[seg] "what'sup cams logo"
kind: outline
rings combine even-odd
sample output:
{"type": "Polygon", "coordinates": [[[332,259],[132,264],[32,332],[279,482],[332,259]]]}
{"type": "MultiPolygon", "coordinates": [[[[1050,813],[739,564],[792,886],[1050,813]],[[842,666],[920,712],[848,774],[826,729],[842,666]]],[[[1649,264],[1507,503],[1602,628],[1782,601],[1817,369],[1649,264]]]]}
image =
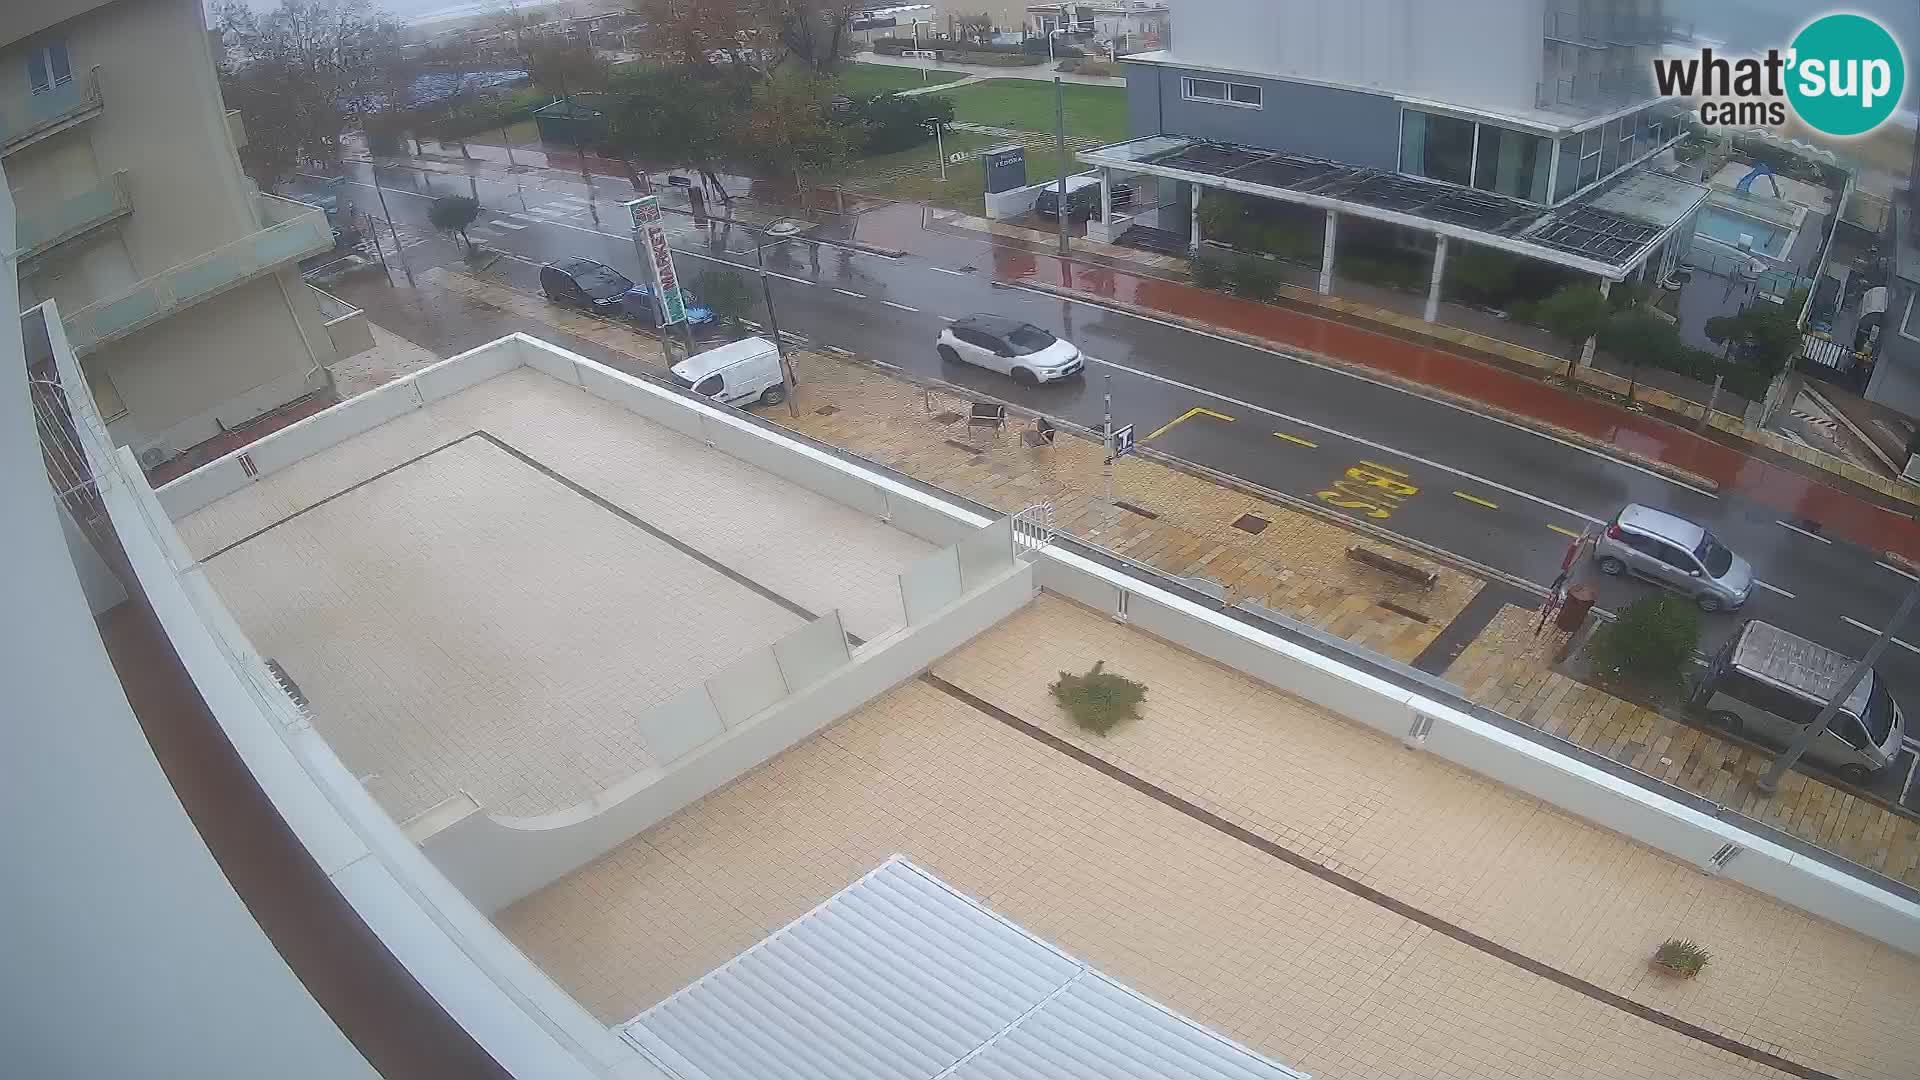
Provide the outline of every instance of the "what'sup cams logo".
{"type": "Polygon", "coordinates": [[[1905,92],[1905,65],[1900,43],[1875,20],[1858,14],[1842,13],[1822,16],[1800,30],[1787,50],[1771,49],[1764,56],[1728,58],[1703,48],[1698,55],[1654,59],[1655,84],[1662,95],[1698,98],[1701,123],[1709,126],[1780,127],[1787,123],[1789,109],[1806,126],[1834,137],[1868,134],[1890,118],[1905,92]]]}

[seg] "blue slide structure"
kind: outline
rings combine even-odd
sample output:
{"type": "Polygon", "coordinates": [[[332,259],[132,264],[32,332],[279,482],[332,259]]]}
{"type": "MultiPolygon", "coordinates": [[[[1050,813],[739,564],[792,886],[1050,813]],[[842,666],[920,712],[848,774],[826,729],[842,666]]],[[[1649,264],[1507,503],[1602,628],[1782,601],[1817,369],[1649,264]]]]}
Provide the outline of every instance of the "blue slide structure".
{"type": "Polygon", "coordinates": [[[1756,178],[1763,176],[1767,177],[1775,198],[1782,198],[1774,170],[1768,163],[1762,162],[1757,164],[1747,175],[1738,182],[1735,189],[1738,194],[1750,194],[1752,185],[1756,178]]]}

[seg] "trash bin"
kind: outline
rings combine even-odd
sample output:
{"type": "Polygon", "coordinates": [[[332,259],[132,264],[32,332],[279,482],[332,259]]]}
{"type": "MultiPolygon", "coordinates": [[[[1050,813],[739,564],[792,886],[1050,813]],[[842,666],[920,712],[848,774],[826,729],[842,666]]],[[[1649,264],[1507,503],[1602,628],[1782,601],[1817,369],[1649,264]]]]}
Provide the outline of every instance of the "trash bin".
{"type": "Polygon", "coordinates": [[[1556,620],[1556,628],[1566,631],[1574,631],[1580,628],[1597,599],[1597,592],[1589,585],[1577,585],[1569,588],[1556,620]]]}

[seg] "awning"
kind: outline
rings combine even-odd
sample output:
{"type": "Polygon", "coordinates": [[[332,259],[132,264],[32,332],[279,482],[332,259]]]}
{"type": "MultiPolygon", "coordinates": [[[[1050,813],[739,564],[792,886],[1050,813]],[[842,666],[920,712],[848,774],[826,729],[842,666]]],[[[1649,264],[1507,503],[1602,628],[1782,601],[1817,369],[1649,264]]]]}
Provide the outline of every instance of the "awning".
{"type": "Polygon", "coordinates": [[[1640,167],[1631,169],[1576,200],[1553,209],[1506,196],[1387,171],[1259,148],[1167,135],[1156,135],[1078,152],[1077,159],[1088,164],[1178,180],[1405,226],[1510,252],[1615,280],[1623,280],[1665,239],[1686,222],[1708,193],[1706,187],[1640,167]]]}
{"type": "Polygon", "coordinates": [[[1304,1076],[1151,1001],[1040,940],[897,855],[821,905],[622,1027],[624,1037],[677,1078],[692,1080],[1028,1080],[1038,1077],[1113,1080],[1279,1080],[1304,1076]]]}

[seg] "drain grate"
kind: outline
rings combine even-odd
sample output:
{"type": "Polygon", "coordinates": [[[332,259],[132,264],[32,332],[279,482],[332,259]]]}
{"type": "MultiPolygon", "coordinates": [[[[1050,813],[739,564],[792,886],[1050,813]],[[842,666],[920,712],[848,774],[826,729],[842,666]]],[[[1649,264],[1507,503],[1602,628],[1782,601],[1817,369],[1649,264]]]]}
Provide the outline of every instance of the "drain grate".
{"type": "Polygon", "coordinates": [[[1136,515],[1152,520],[1156,520],[1161,516],[1154,512],[1128,502],[1116,500],[1113,505],[1136,515]]]}
{"type": "Polygon", "coordinates": [[[952,423],[961,419],[961,415],[956,412],[946,411],[938,414],[933,417],[934,421],[943,425],[952,423]]]}
{"type": "Polygon", "coordinates": [[[1423,624],[1430,624],[1430,617],[1418,611],[1404,607],[1393,602],[1384,600],[1377,602],[1377,606],[1423,624]]]}
{"type": "Polygon", "coordinates": [[[1232,526],[1252,534],[1258,534],[1270,525],[1270,521],[1253,514],[1245,514],[1234,522],[1232,526]]]}
{"type": "Polygon", "coordinates": [[[821,416],[831,416],[841,411],[839,407],[835,405],[828,404],[820,407],[814,410],[815,414],[821,416]]]}

